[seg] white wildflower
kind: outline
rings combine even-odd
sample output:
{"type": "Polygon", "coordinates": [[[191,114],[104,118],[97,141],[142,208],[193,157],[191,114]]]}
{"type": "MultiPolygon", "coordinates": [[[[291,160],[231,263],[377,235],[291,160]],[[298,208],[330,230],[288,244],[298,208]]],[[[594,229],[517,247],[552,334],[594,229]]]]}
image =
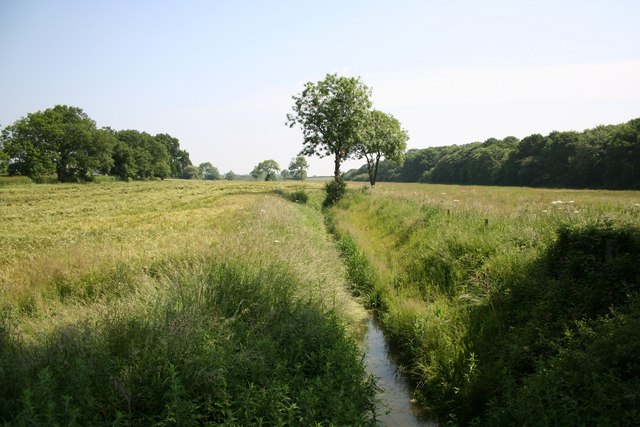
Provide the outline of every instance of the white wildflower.
{"type": "Polygon", "coordinates": [[[562,204],[565,203],[561,200],[556,200],[551,202],[552,205],[562,204]]]}

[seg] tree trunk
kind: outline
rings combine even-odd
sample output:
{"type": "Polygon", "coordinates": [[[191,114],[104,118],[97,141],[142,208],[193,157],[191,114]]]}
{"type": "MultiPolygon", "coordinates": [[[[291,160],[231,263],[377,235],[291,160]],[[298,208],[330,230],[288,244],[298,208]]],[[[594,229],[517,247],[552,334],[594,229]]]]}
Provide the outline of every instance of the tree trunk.
{"type": "Polygon", "coordinates": [[[337,180],[340,176],[340,157],[336,152],[334,164],[335,165],[334,170],[334,179],[336,179],[337,180]]]}

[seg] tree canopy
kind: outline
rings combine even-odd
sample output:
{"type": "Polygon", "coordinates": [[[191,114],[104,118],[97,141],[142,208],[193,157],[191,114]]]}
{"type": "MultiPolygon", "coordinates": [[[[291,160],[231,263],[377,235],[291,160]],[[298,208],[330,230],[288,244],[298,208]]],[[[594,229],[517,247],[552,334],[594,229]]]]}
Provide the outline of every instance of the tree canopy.
{"type": "Polygon", "coordinates": [[[307,82],[302,93],[293,96],[294,103],[293,112],[287,115],[287,124],[290,128],[299,125],[303,133],[303,149],[300,154],[311,156],[316,155],[323,157],[334,156],[334,176],[336,180],[340,175],[340,166],[343,161],[353,155],[358,136],[359,129],[366,120],[368,111],[371,106],[370,95],[370,90],[359,78],[338,76],[334,74],[327,74],[325,79],[315,83],[307,82]]]}
{"type": "Polygon", "coordinates": [[[401,128],[399,121],[391,115],[377,110],[374,110],[369,113],[366,121],[356,145],[356,155],[361,158],[364,157],[366,160],[367,170],[371,186],[375,186],[378,173],[379,163],[383,156],[387,159],[399,163],[402,159],[405,151],[408,138],[407,132],[401,128]]]}
{"type": "Polygon", "coordinates": [[[179,178],[183,176],[185,168],[191,164],[188,153],[180,148],[178,139],[166,134],[153,135],[135,130],[116,131],[108,127],[98,129],[94,121],[79,108],[63,105],[58,105],[49,109],[29,114],[3,129],[0,135],[0,172],[5,168],[10,175],[21,175],[33,177],[56,174],[58,181],[89,181],[96,175],[110,174],[123,180],[174,177],[179,178]]]}
{"type": "Polygon", "coordinates": [[[221,180],[221,175],[218,169],[209,162],[203,162],[198,167],[200,171],[200,175],[202,179],[209,180],[221,180]]]}
{"type": "MultiPolygon", "coordinates": [[[[502,139],[490,138],[485,141],[456,146],[432,147],[408,151],[402,164],[392,160],[383,160],[380,164],[379,179],[387,181],[517,186],[583,188],[640,189],[640,119],[633,119],[626,123],[615,125],[600,126],[580,132],[570,131],[561,132],[555,131],[547,135],[533,134],[520,140],[512,136],[502,139]]],[[[367,181],[367,164],[359,169],[350,171],[346,175],[346,179],[367,181]]]]}
{"type": "Polygon", "coordinates": [[[265,181],[275,181],[277,177],[277,173],[280,171],[280,167],[278,163],[274,160],[270,159],[271,160],[265,160],[261,162],[252,170],[251,175],[253,177],[257,180],[263,177],[265,181]]]}
{"type": "Polygon", "coordinates": [[[292,159],[289,165],[289,169],[288,171],[290,176],[294,179],[300,179],[302,182],[307,176],[307,172],[309,165],[306,159],[303,155],[298,155],[292,159]]]}
{"type": "Polygon", "coordinates": [[[113,163],[111,154],[116,142],[114,137],[108,132],[97,129],[95,123],[80,108],[58,105],[44,111],[31,113],[3,129],[1,136],[3,150],[9,158],[8,172],[13,175],[22,175],[34,177],[55,173],[59,181],[90,180],[93,174],[108,172],[113,163]]]}

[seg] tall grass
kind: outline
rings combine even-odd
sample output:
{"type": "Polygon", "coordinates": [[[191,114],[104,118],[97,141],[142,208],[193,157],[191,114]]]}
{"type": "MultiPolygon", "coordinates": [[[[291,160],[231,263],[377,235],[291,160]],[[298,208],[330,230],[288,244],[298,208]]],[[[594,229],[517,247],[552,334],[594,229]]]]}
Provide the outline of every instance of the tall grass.
{"type": "Polygon", "coordinates": [[[639,266],[640,192],[607,192],[420,185],[384,184],[369,192],[354,191],[333,210],[334,226],[340,236],[356,243],[351,252],[363,254],[372,272],[363,292],[374,287],[383,324],[395,347],[416,381],[416,398],[439,415],[456,423],[535,424],[535,420],[574,419],[573,423],[588,424],[607,421],[625,424],[634,418],[639,396],[633,390],[640,376],[638,353],[627,343],[613,360],[589,356],[587,349],[604,347],[605,343],[621,347],[623,332],[638,325],[636,302],[640,284],[639,266]],[[532,389],[541,392],[546,388],[554,390],[556,398],[534,403],[532,389]],[[557,383],[548,373],[566,369],[577,358],[584,359],[557,383]],[[616,363],[627,366],[626,370],[616,370],[616,363]],[[601,393],[610,393],[607,399],[597,398],[601,393]]]}
{"type": "Polygon", "coordinates": [[[259,183],[164,182],[5,187],[0,194],[7,207],[0,212],[4,250],[0,264],[0,421],[10,425],[188,425],[211,424],[234,425],[362,425],[374,418],[375,383],[365,372],[355,336],[366,313],[348,294],[337,252],[324,232],[321,213],[313,206],[320,203],[319,186],[309,185],[310,205],[294,204],[270,194],[276,187],[259,183]]]}

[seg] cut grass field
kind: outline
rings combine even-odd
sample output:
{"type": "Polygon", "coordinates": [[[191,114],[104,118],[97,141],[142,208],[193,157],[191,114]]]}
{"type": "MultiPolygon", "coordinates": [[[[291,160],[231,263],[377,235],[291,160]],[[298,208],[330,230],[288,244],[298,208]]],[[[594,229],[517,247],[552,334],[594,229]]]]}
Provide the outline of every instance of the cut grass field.
{"type": "Polygon", "coordinates": [[[140,425],[188,425],[204,423],[234,425],[364,424],[373,416],[375,385],[366,375],[355,337],[367,313],[348,293],[339,256],[325,229],[319,206],[321,184],[304,185],[310,196],[309,205],[293,203],[273,193],[278,186],[284,192],[295,192],[301,185],[242,182],[166,181],[77,185],[15,185],[0,187],[0,236],[2,247],[0,264],[0,420],[9,425],[140,425]]]}
{"type": "Polygon", "coordinates": [[[352,191],[330,214],[353,281],[358,283],[368,305],[377,309],[384,327],[417,385],[415,397],[446,421],[499,425],[546,424],[629,424],[639,416],[640,398],[640,337],[635,330],[639,330],[640,254],[640,192],[553,190],[518,188],[382,183],[372,190],[352,185],[352,191]]]}

